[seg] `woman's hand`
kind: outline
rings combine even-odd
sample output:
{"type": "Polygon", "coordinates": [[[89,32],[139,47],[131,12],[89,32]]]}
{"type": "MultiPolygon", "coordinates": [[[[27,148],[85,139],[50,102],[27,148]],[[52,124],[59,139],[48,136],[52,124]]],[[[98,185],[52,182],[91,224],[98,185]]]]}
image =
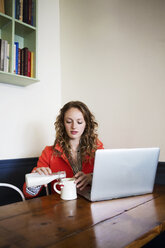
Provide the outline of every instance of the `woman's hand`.
{"type": "Polygon", "coordinates": [[[92,175],[91,173],[87,174],[86,174],[81,171],[79,171],[79,172],[74,175],[76,176],[74,176],[76,180],[75,181],[76,184],[78,189],[82,190],[89,184],[91,184],[92,180],[92,175]]]}
{"type": "MultiPolygon", "coordinates": [[[[37,167],[39,168],[35,168],[37,169],[33,171],[33,173],[37,173],[36,172],[40,174],[41,175],[45,174],[46,175],[51,175],[52,174],[52,170],[48,167],[37,167]]],[[[47,187],[47,184],[43,185],[46,187],[47,187]]]]}
{"type": "Polygon", "coordinates": [[[51,175],[52,174],[52,170],[48,167],[38,167],[38,169],[37,167],[35,171],[32,172],[36,173],[36,172],[40,174],[41,175],[45,174],[46,175],[51,175]]]}

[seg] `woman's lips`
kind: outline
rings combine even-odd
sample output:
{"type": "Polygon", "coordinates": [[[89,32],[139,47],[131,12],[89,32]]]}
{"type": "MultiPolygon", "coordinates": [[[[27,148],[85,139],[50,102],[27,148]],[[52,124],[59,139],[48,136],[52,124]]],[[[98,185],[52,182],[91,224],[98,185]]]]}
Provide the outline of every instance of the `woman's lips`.
{"type": "Polygon", "coordinates": [[[73,135],[75,135],[79,132],[77,131],[71,131],[72,136],[73,135]]]}

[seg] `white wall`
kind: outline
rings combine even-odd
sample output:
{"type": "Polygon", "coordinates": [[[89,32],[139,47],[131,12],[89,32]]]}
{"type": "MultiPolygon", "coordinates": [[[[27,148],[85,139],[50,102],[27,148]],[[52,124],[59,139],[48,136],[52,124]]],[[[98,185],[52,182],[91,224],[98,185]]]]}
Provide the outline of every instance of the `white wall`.
{"type": "Polygon", "coordinates": [[[62,103],[72,100],[82,100],[90,107],[100,125],[99,134],[106,148],[139,147],[159,146],[161,149],[160,160],[165,160],[165,141],[164,137],[165,129],[165,116],[164,112],[165,100],[164,94],[165,90],[165,7],[164,1],[160,0],[124,0],[85,0],[81,1],[77,0],[60,0],[61,43],[62,87],[62,103]]]}
{"type": "Polygon", "coordinates": [[[27,157],[39,156],[44,146],[51,145],[54,141],[55,134],[54,129],[54,122],[61,103],[60,69],[59,42],[59,0],[49,0],[49,4],[44,0],[39,0],[38,3],[38,76],[40,82],[26,87],[22,87],[2,84],[0,84],[0,159],[20,158],[27,157]]]}

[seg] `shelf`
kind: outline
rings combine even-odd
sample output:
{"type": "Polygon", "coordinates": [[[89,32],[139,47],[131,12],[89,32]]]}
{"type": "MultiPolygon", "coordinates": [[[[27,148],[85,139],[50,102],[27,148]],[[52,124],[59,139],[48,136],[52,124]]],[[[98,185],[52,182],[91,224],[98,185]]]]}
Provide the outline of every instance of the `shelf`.
{"type": "MultiPolygon", "coordinates": [[[[0,83],[15,84],[13,85],[26,86],[38,82],[37,75],[37,53],[36,55],[37,47],[37,18],[36,14],[37,10],[37,0],[32,0],[32,10],[31,15],[29,15],[30,20],[33,25],[29,24],[15,18],[15,15],[20,18],[20,13],[16,15],[15,12],[20,10],[20,8],[15,9],[16,0],[4,0],[5,6],[5,14],[0,12],[0,39],[8,41],[9,47],[9,72],[0,71],[0,83]],[[27,68],[23,65],[21,66],[22,72],[19,69],[19,73],[23,75],[16,74],[15,73],[15,48],[14,46],[15,42],[19,42],[19,54],[21,54],[22,49],[25,47],[29,48],[27,52],[31,54],[27,56],[33,56],[34,60],[32,60],[33,68],[33,74],[29,74],[30,73],[29,66],[29,61],[28,59],[28,74],[25,72],[27,68]],[[30,75],[28,77],[24,75],[30,75]]],[[[24,55],[20,55],[21,60],[18,61],[24,61],[24,55]]],[[[21,13],[29,13],[29,8],[26,12],[21,13]]],[[[27,17],[24,16],[26,20],[27,17]]],[[[20,64],[22,62],[19,62],[19,66],[20,64]]],[[[27,61],[25,65],[27,66],[27,61]]],[[[2,70],[4,70],[3,68],[2,66],[2,70]]]]}
{"type": "Polygon", "coordinates": [[[6,15],[2,13],[0,13],[0,28],[1,28],[6,25],[9,21],[12,21],[12,18],[11,17],[6,15]]]}
{"type": "Polygon", "coordinates": [[[36,27],[33,26],[23,22],[19,20],[15,19],[15,25],[21,28],[19,29],[22,30],[23,28],[23,32],[30,32],[30,30],[36,30],[36,27]]]}
{"type": "Polygon", "coordinates": [[[28,77],[15,74],[10,73],[6,73],[2,71],[0,71],[0,82],[3,83],[7,84],[11,84],[19,86],[25,86],[35,83],[39,82],[39,80],[35,78],[28,77]]]}

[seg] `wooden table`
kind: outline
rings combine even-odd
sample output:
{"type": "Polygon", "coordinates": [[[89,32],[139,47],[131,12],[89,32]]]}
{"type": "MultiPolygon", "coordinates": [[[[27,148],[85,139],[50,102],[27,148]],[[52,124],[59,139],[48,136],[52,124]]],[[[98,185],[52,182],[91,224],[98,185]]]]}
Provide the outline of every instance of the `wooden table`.
{"type": "Polygon", "coordinates": [[[155,187],[154,193],[141,196],[132,197],[114,200],[104,201],[91,203],[79,196],[77,200],[69,201],[60,200],[58,195],[52,195],[12,204],[0,207],[0,247],[7,247],[16,248],[18,247],[29,248],[33,247],[38,248],[46,247],[50,248],[69,247],[73,248],[78,247],[116,248],[125,247],[141,247],[155,237],[165,230],[165,186],[155,187]]]}

